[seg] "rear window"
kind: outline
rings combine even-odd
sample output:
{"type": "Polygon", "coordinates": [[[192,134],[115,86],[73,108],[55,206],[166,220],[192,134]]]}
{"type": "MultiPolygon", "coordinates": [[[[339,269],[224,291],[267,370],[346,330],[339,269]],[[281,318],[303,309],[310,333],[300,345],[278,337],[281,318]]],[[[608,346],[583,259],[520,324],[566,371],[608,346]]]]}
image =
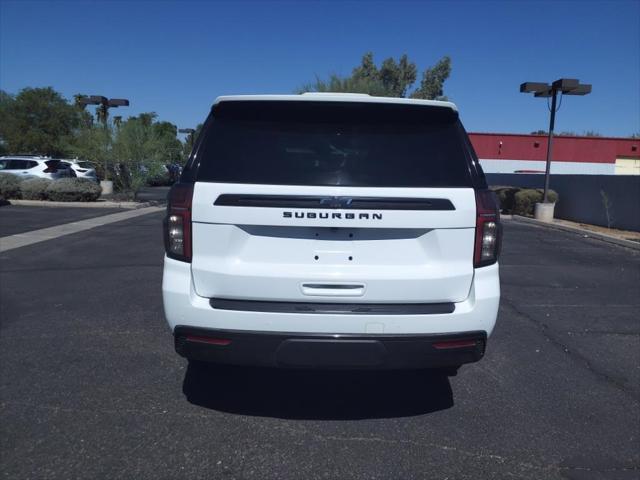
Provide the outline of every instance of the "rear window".
{"type": "Polygon", "coordinates": [[[92,166],[94,165],[87,161],[80,161],[76,164],[81,168],[88,169],[95,168],[92,166]]]}
{"type": "Polygon", "coordinates": [[[281,101],[235,101],[219,103],[214,109],[198,151],[197,181],[210,182],[291,185],[398,187],[470,187],[472,183],[469,172],[469,154],[465,141],[466,135],[459,122],[457,112],[447,108],[409,105],[339,102],[281,101]]]}

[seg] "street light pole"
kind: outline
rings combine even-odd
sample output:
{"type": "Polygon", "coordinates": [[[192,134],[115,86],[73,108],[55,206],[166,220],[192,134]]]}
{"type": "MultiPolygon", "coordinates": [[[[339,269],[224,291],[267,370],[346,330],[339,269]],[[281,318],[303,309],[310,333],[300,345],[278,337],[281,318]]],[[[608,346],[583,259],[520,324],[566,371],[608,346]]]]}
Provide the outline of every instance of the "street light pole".
{"type": "Polygon", "coordinates": [[[540,82],[525,82],[520,85],[520,93],[534,93],[534,97],[551,98],[551,109],[546,160],[545,177],[543,200],[544,205],[548,203],[548,194],[550,179],[550,170],[552,154],[552,147],[555,123],[555,116],[557,109],[557,96],[559,91],[563,95],[579,95],[583,96],[590,93],[592,88],[591,84],[580,84],[578,79],[570,79],[562,78],[555,81],[551,84],[540,82]]]}
{"type": "Polygon", "coordinates": [[[557,90],[553,89],[552,100],[548,138],[547,150],[546,157],[545,180],[543,198],[543,203],[548,203],[548,194],[550,178],[550,171],[551,161],[552,147],[554,132],[557,96],[557,90]]]}

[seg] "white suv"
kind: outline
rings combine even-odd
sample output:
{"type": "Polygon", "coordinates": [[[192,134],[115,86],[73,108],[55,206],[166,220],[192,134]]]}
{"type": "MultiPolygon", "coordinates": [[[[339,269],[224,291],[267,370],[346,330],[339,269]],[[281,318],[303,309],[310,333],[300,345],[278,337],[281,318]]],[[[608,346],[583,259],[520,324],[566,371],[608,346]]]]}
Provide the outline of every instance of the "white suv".
{"type": "Polygon", "coordinates": [[[77,178],[83,178],[94,182],[98,182],[97,175],[94,165],[88,161],[76,159],[62,159],[62,161],[69,164],[71,169],[74,171],[77,178]]]}
{"type": "Polygon", "coordinates": [[[76,175],[69,164],[58,159],[53,159],[49,157],[27,156],[4,156],[0,158],[0,173],[4,173],[11,174],[24,179],[35,178],[57,179],[75,177],[76,175]]]}
{"type": "Polygon", "coordinates": [[[453,103],[349,94],[305,94],[301,95],[228,96],[217,98],[181,177],[169,194],[165,231],[166,252],[162,287],[166,318],[174,334],[176,351],[191,360],[230,364],[310,368],[444,368],[452,375],[460,365],[480,360],[496,320],[500,296],[498,260],[501,235],[499,211],[453,103]]]}

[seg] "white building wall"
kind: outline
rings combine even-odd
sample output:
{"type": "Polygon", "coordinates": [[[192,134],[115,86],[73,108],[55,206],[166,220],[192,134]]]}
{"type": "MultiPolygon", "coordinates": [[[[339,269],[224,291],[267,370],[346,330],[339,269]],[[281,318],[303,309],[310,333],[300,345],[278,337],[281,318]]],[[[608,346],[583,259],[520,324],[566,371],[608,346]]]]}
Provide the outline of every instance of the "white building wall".
{"type": "MultiPolygon", "coordinates": [[[[518,160],[500,159],[480,159],[480,163],[485,173],[515,173],[522,170],[544,172],[546,167],[546,161],[540,161],[518,160]]],[[[551,174],[571,174],[594,175],[612,175],[616,174],[615,164],[601,163],[571,162],[565,162],[553,161],[551,164],[551,174]]]]}

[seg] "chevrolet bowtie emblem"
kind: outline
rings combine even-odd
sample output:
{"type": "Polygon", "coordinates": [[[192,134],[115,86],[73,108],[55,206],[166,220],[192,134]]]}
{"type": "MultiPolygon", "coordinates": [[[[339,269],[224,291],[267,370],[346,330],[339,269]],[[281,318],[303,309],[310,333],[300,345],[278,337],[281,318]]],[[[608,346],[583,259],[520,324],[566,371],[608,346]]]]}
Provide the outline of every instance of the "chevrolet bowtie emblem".
{"type": "Polygon", "coordinates": [[[328,197],[320,199],[320,204],[328,208],[350,208],[350,207],[354,199],[347,197],[328,197]]]}

